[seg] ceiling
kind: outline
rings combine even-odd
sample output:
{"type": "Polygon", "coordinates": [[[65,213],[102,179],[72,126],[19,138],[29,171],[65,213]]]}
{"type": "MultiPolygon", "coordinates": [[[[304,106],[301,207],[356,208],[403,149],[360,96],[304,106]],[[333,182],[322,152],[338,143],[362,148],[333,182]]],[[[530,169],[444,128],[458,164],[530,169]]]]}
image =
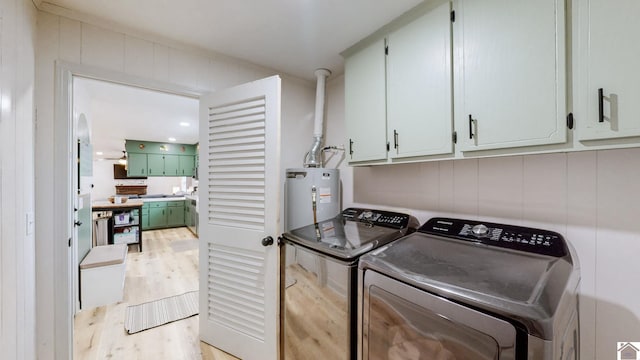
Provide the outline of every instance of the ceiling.
{"type": "Polygon", "coordinates": [[[313,73],[316,68],[327,68],[335,74],[343,73],[343,61],[341,52],[421,2],[422,0],[212,0],[182,0],[178,1],[164,0],[57,0],[35,1],[40,7],[43,3],[48,8],[59,6],[86,18],[102,20],[204,49],[238,58],[282,72],[306,79],[314,79],[313,73]]]}
{"type": "Polygon", "coordinates": [[[74,113],[78,118],[82,112],[90,123],[91,139],[94,152],[94,159],[113,159],[121,157],[125,139],[163,142],[169,143],[169,137],[175,138],[177,143],[194,144],[198,142],[198,127],[199,105],[198,100],[191,98],[144,89],[101,81],[76,77],[74,81],[74,113]],[[179,123],[185,123],[190,126],[183,126],[179,123]],[[103,155],[96,154],[99,150],[103,155]]]}

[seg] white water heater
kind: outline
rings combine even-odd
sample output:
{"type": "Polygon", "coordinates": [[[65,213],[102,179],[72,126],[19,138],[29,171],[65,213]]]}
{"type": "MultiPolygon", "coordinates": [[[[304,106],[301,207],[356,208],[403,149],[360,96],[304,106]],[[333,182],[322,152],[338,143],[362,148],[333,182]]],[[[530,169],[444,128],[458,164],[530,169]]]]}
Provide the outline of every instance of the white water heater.
{"type": "Polygon", "coordinates": [[[341,198],[339,176],[339,169],[313,168],[294,168],[286,170],[285,193],[285,216],[284,221],[285,231],[287,231],[332,218],[339,214],[341,210],[341,198]]]}

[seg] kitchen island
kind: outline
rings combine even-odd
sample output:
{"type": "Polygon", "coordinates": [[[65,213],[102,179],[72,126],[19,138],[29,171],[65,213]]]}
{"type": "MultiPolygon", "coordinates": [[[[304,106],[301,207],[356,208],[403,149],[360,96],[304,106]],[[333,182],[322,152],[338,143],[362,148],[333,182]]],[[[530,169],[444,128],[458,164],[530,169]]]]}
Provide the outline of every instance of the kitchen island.
{"type": "Polygon", "coordinates": [[[95,201],[92,205],[92,211],[111,211],[113,214],[109,228],[109,244],[123,243],[130,244],[137,244],[140,252],[142,252],[142,228],[141,226],[143,218],[142,207],[144,205],[143,201],[129,199],[127,202],[118,204],[107,201],[95,201]]]}

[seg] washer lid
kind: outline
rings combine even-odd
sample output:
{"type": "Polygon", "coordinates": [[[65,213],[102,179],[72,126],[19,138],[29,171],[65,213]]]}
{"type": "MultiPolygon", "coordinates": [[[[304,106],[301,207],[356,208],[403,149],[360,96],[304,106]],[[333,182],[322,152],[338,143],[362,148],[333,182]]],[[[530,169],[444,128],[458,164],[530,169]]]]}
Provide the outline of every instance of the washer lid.
{"type": "Polygon", "coordinates": [[[356,209],[346,209],[343,213],[327,221],[319,222],[317,226],[313,224],[292,230],[284,234],[285,240],[306,247],[342,260],[352,260],[369,251],[375,249],[403,236],[411,229],[409,215],[386,212],[372,212],[376,210],[356,209]],[[407,221],[399,222],[403,225],[386,225],[387,219],[393,220],[398,217],[406,217],[407,221]],[[374,216],[369,220],[365,220],[363,214],[374,216]]]}
{"type": "Polygon", "coordinates": [[[380,249],[361,257],[359,267],[363,269],[371,269],[435,294],[520,321],[532,332],[544,338],[552,328],[551,320],[555,313],[561,297],[566,289],[573,270],[572,265],[566,257],[558,257],[517,251],[474,242],[470,242],[416,232],[380,249]]]}

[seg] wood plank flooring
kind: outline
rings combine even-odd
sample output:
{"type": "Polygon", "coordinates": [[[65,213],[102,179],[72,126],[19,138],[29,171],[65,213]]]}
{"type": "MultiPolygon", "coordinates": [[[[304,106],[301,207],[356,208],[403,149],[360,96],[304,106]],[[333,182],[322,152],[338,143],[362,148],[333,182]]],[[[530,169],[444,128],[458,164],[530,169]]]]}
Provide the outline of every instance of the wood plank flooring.
{"type": "Polygon", "coordinates": [[[315,274],[306,270],[298,264],[294,264],[287,267],[287,277],[296,282],[285,289],[285,353],[286,359],[310,360],[317,359],[348,360],[347,350],[349,345],[348,330],[348,305],[345,297],[340,296],[327,286],[320,285],[315,274]]]}
{"type": "Polygon", "coordinates": [[[74,360],[108,359],[173,360],[183,359],[228,360],[236,358],[199,340],[199,331],[198,316],[178,321],[131,335],[127,334],[124,328],[125,310],[127,306],[141,303],[198,289],[198,250],[187,242],[195,236],[185,227],[172,229],[143,231],[143,253],[137,252],[137,246],[130,246],[127,261],[127,268],[123,301],[119,303],[85,310],[77,314],[74,320],[74,360]]]}

